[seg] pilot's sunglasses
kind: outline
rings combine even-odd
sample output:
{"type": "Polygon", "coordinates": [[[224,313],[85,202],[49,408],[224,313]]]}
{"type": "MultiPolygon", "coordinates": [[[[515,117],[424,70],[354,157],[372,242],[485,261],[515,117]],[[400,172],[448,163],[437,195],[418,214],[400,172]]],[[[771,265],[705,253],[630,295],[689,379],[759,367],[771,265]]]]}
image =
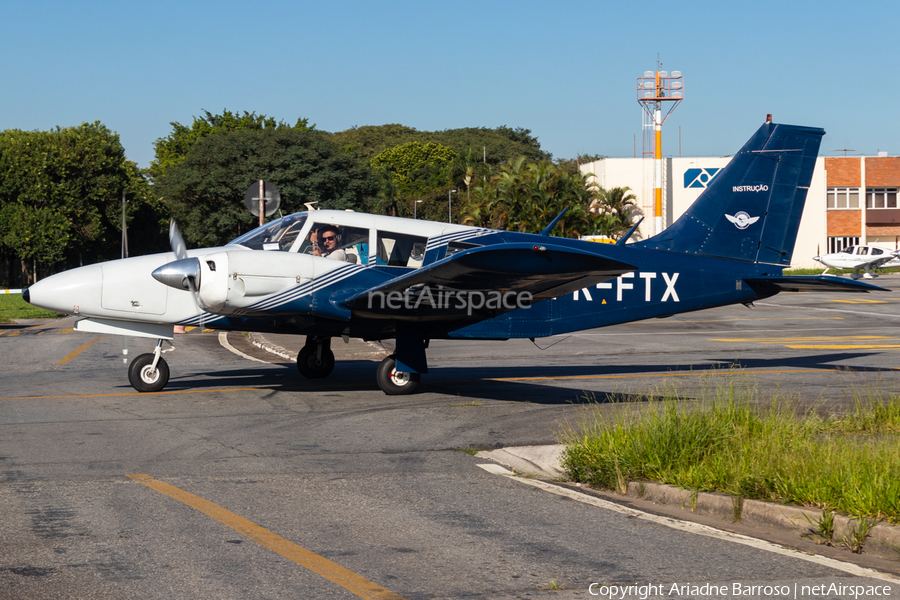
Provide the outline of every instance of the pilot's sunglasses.
{"type": "Polygon", "coordinates": [[[322,236],[323,241],[331,241],[336,239],[336,236],[332,236],[326,237],[322,236]]]}

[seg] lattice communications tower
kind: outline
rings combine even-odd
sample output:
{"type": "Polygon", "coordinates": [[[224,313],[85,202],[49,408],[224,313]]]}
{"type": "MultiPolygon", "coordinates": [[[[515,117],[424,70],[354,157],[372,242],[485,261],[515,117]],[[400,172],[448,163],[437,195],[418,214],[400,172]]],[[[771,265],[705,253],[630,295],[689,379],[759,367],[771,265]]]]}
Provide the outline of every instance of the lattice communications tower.
{"type": "Polygon", "coordinates": [[[637,99],[644,112],[644,135],[645,155],[647,150],[648,134],[652,130],[652,142],[654,161],[654,234],[661,233],[663,226],[662,181],[662,155],[661,128],[663,123],[682,100],[684,94],[682,73],[678,71],[657,71],[645,71],[644,76],[637,78],[637,99]],[[663,108],[668,103],[667,111],[663,108]]]}

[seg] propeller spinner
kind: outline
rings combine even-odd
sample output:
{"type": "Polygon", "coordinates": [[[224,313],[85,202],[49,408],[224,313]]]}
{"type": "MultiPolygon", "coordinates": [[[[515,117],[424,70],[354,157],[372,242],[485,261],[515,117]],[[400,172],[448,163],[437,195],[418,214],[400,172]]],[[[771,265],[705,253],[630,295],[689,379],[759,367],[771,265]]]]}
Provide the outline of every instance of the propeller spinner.
{"type": "Polygon", "coordinates": [[[161,283],[177,289],[195,292],[200,289],[201,275],[201,270],[199,258],[194,257],[192,258],[185,258],[171,262],[159,267],[152,272],[152,277],[161,283]]]}

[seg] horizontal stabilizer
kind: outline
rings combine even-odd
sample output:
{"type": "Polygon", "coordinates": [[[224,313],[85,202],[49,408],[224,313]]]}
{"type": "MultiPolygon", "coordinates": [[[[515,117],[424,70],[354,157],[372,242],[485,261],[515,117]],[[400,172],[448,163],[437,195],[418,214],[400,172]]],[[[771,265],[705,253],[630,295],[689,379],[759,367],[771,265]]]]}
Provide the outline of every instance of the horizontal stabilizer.
{"type": "Polygon", "coordinates": [[[508,312],[534,302],[560,296],[581,288],[612,279],[624,273],[635,271],[636,267],[586,251],[549,243],[509,243],[469,249],[355,295],[343,303],[351,309],[375,318],[458,319],[473,322],[508,312]],[[471,299],[477,305],[484,298],[484,305],[472,307],[471,299]]]}
{"type": "Polygon", "coordinates": [[[857,293],[875,291],[890,291],[890,290],[864,282],[831,275],[811,275],[809,276],[780,276],[747,278],[743,280],[754,289],[781,292],[852,292],[857,293]]]}

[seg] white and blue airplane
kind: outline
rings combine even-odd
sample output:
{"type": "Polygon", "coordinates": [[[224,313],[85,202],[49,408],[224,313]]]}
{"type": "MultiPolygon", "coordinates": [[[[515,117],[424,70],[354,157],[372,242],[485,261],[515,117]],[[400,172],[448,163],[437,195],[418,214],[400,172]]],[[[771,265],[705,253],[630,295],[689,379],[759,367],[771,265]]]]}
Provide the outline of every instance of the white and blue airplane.
{"type": "Polygon", "coordinates": [[[174,325],[204,325],[223,330],[293,333],[306,338],[297,360],[300,373],[311,378],[327,377],[334,367],[331,338],[395,339],[397,349],[378,366],[376,381],[385,394],[411,394],[428,368],[426,354],[430,340],[447,338],[478,340],[540,337],[728,305],[750,303],[786,291],[832,291],[865,292],[884,288],[833,276],[784,276],[781,271],[789,265],[823,129],[764,123],[687,211],[674,224],[651,239],[625,245],[631,231],[614,245],[549,236],[560,216],[537,235],[357,213],[321,210],[293,214],[265,224],[222,247],[187,250],[175,227],[170,234],[174,252],[106,262],[59,273],[34,284],[22,297],[36,306],[81,316],[76,330],[158,339],[155,352],[139,355],[129,366],[129,380],[137,391],[160,391],[168,382],[169,368],[160,354],[163,341],[172,339],[174,325]]]}

